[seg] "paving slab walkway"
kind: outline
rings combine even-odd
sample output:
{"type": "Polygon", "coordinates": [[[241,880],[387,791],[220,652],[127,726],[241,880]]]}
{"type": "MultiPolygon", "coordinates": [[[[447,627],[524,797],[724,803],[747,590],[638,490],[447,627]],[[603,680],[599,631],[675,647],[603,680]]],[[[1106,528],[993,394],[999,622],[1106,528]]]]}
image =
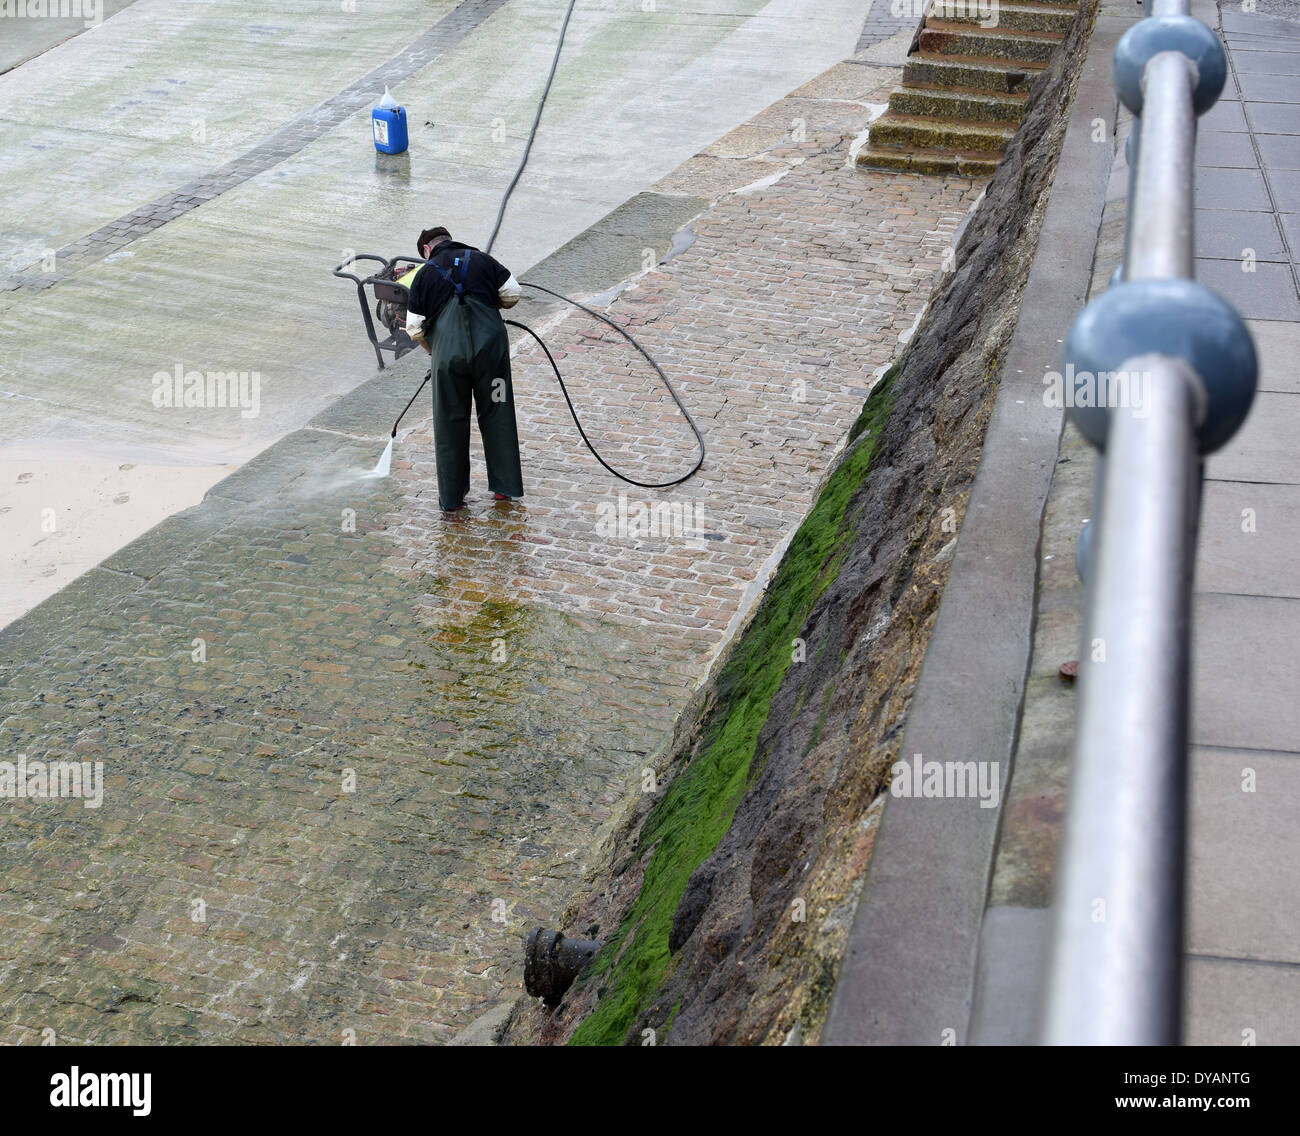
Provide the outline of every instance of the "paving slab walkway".
{"type": "MultiPolygon", "coordinates": [[[[1300,896],[1294,878],[1300,850],[1294,818],[1300,797],[1300,670],[1294,647],[1300,632],[1300,474],[1294,441],[1300,426],[1300,86],[1300,23],[1197,0],[1192,14],[1218,29],[1228,51],[1231,72],[1222,100],[1200,121],[1196,161],[1196,276],[1235,304],[1250,326],[1261,358],[1260,388],[1251,415],[1238,435],[1207,463],[1195,588],[1192,783],[1188,910],[1185,1038],[1191,1045],[1296,1044],[1300,1041],[1300,896]]],[[[1060,664],[1077,656],[1082,593],[1073,564],[1079,528],[1090,514],[1095,454],[1073,429],[1066,427],[1044,525],[1035,646],[1015,766],[986,918],[979,1031],[984,1041],[1030,1041],[1035,1035],[1035,1005],[1046,949],[1053,868],[1064,815],[1074,714],[1074,692],[1056,676],[1060,664]]],[[[1093,293],[1103,288],[1122,255],[1128,172],[1122,145],[1132,124],[1124,115],[1094,270],[1093,293]]]]}

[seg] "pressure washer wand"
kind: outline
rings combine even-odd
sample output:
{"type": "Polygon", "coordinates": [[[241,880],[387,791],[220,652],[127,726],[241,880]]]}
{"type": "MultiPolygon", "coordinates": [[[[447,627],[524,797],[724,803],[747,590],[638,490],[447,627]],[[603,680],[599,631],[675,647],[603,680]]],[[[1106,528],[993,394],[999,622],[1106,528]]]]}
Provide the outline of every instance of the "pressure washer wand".
{"type": "Polygon", "coordinates": [[[394,423],[390,437],[395,438],[401,420],[409,410],[426,385],[431,381],[431,365],[420,385],[394,423]]]}

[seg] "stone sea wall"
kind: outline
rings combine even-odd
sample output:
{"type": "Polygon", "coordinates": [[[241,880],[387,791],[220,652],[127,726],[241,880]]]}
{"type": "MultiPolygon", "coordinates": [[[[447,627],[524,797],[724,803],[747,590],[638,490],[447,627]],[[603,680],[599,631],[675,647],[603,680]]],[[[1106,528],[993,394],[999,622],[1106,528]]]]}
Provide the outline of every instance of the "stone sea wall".
{"type": "MultiPolygon", "coordinates": [[[[564,931],[604,939],[607,943],[555,1011],[528,1000],[519,1001],[502,1038],[510,1044],[772,1044],[817,1042],[870,856],[879,813],[980,454],[1002,358],[1015,323],[1095,6],[1086,3],[1062,48],[1034,86],[1026,118],[956,246],[955,262],[936,286],[917,332],[871,393],[839,463],[791,544],[756,611],[719,670],[681,720],[659,764],[658,792],[639,795],[605,845],[587,885],[565,914],[564,931]]],[[[907,178],[919,193],[937,179],[907,178]]]]}

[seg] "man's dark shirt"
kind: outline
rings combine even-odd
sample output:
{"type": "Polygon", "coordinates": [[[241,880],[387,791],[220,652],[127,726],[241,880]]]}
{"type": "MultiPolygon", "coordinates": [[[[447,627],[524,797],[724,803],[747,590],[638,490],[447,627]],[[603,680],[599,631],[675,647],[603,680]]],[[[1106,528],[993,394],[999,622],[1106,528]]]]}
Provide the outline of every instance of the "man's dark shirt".
{"type": "MultiPolygon", "coordinates": [[[[450,274],[453,280],[459,280],[462,269],[455,267],[455,259],[470,254],[465,279],[464,291],[496,309],[501,306],[500,289],[511,277],[511,273],[491,256],[460,242],[446,241],[435,248],[429,262],[450,274]]],[[[443,276],[426,265],[420,269],[412,282],[410,290],[409,316],[425,318],[425,333],[430,335],[433,326],[446,303],[455,297],[455,288],[443,276]]]]}

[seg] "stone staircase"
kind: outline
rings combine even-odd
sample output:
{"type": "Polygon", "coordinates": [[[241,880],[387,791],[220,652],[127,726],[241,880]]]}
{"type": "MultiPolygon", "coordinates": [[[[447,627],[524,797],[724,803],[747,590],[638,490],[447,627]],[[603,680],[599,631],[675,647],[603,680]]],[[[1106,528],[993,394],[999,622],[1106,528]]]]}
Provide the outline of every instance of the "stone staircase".
{"type": "Polygon", "coordinates": [[[919,31],[904,69],[902,85],[891,94],[887,111],[871,125],[868,142],[856,158],[859,167],[936,174],[955,173],[973,177],[991,176],[1023,115],[1029,88],[1069,29],[1077,11],[1077,0],[985,0],[982,18],[975,0],[936,0],[919,31]]]}

